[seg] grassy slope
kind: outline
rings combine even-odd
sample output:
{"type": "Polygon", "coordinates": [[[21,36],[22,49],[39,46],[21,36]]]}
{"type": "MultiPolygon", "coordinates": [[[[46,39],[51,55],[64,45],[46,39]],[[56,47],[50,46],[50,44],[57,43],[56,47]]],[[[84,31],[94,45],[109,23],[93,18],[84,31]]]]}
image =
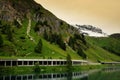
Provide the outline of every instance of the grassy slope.
{"type": "MultiPolygon", "coordinates": [[[[20,58],[40,58],[44,59],[42,58],[49,59],[49,58],[52,59],[50,58],[55,59],[66,59],[67,54],[70,54],[73,60],[74,59],[81,59],[81,57],[75,52],[70,48],[67,45],[67,49],[66,51],[62,50],[59,46],[54,44],[50,44],[49,42],[45,40],[41,37],[37,35],[38,34],[34,32],[34,27],[36,23],[37,22],[32,21],[31,26],[31,28],[30,35],[34,38],[35,42],[35,43],[29,39],[26,33],[27,28],[29,21],[28,23],[28,19],[25,19],[23,22],[22,27],[20,28],[14,28],[15,31],[14,38],[15,39],[13,43],[5,39],[7,38],[4,38],[4,44],[6,44],[10,47],[12,45],[13,45],[17,52],[17,54],[11,53],[10,55],[10,53],[6,51],[7,52],[3,51],[5,52],[0,52],[1,55],[0,58],[15,58],[13,59],[20,58]],[[37,44],[40,38],[42,39],[43,47],[42,52],[41,54],[37,53],[34,52],[34,48],[37,44]],[[21,39],[21,37],[25,38],[26,39],[21,39]]],[[[6,47],[5,50],[7,49],[6,47]]]]}
{"type": "MultiPolygon", "coordinates": [[[[10,42],[7,39],[6,41],[6,36],[4,35],[2,35],[4,39],[4,44],[9,45],[7,46],[12,46],[17,50],[17,54],[11,53],[8,52],[6,47],[5,46],[5,50],[4,52],[0,52],[1,55],[0,58],[15,58],[13,59],[18,58],[40,58],[44,59],[43,58],[47,59],[51,58],[54,59],[58,58],[56,59],[65,59],[68,53],[71,55],[72,59],[82,59],[79,55],[68,46],[67,45],[67,50],[65,51],[58,47],[60,46],[53,44],[51,44],[47,41],[42,38],[43,45],[43,49],[41,54],[38,54],[34,52],[34,48],[38,42],[40,38],[40,36],[36,35],[38,34],[34,32],[34,27],[36,23],[37,22],[32,21],[31,26],[31,28],[30,35],[34,38],[35,42],[35,43],[29,39],[26,33],[27,28],[29,21],[28,23],[28,19],[25,19],[23,22],[23,23],[22,27],[18,29],[19,28],[14,28],[15,30],[14,39],[15,37],[14,44],[10,42]],[[21,39],[20,37],[24,37],[26,39],[21,39]],[[3,55],[5,56],[2,56],[3,55]]],[[[90,44],[89,49],[88,48],[85,52],[88,58],[86,59],[90,61],[96,61],[94,62],[101,61],[120,61],[120,57],[116,56],[116,55],[111,53],[107,51],[102,48],[101,49],[101,45],[104,45],[108,43],[104,43],[104,41],[101,43],[97,41],[101,41],[99,40],[97,40],[93,38],[88,38],[86,39],[89,44],[90,44]]],[[[106,42],[110,40],[108,38],[108,40],[106,42]]]]}
{"type": "MultiPolygon", "coordinates": [[[[87,36],[87,41],[90,45],[91,47],[86,51],[85,52],[87,55],[88,56],[88,60],[97,61],[120,61],[120,57],[116,55],[115,54],[103,49],[101,46],[98,45],[105,45],[105,41],[101,41],[101,44],[98,39],[103,39],[101,38],[96,38],[96,41],[94,38],[88,37],[87,36]]],[[[112,41],[109,39],[108,38],[106,42],[108,41],[112,41]]]]}
{"type": "MultiPolygon", "coordinates": [[[[33,47],[32,49],[28,49],[27,51],[22,50],[24,51],[20,50],[22,51],[20,51],[18,56],[13,56],[9,57],[8,55],[8,57],[4,56],[0,56],[0,58],[8,58],[6,59],[15,58],[13,59],[20,58],[32,58],[35,59],[33,58],[46,59],[52,59],[50,58],[55,59],[66,59],[67,53],[69,53],[71,55],[72,59],[81,59],[80,55],[79,57],[77,53],[73,52],[73,50],[68,47],[67,46],[67,50],[65,51],[59,48],[59,46],[54,44],[50,44],[50,43],[43,39],[42,38],[43,46],[42,53],[41,54],[35,53],[34,52],[33,47]],[[24,54],[29,54],[23,57],[21,55],[24,54]],[[32,51],[29,51],[30,50],[32,51]]],[[[29,44],[29,46],[34,46],[31,44],[29,44]]]]}

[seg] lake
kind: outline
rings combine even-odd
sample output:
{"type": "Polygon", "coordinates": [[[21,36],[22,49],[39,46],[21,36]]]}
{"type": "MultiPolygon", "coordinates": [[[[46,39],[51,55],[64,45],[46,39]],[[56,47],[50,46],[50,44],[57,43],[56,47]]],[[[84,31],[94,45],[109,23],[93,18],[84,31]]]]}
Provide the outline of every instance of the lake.
{"type": "Polygon", "coordinates": [[[120,80],[120,68],[112,68],[108,67],[110,68],[105,68],[101,70],[96,69],[96,70],[83,71],[79,72],[73,72],[59,73],[49,73],[35,74],[29,74],[15,75],[10,74],[12,75],[4,75],[0,76],[0,80],[120,80]]]}

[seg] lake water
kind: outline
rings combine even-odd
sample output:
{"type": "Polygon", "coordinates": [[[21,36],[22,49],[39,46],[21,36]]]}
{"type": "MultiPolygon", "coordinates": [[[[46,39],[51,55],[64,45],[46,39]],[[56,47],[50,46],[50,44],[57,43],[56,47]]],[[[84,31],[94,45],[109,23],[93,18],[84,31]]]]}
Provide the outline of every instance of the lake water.
{"type": "Polygon", "coordinates": [[[4,75],[0,76],[0,80],[120,80],[120,69],[108,68],[104,68],[106,69],[98,70],[93,70],[78,72],[73,72],[59,73],[51,73],[37,74],[30,74],[16,75],[11,75],[13,74],[9,75],[4,75]]]}

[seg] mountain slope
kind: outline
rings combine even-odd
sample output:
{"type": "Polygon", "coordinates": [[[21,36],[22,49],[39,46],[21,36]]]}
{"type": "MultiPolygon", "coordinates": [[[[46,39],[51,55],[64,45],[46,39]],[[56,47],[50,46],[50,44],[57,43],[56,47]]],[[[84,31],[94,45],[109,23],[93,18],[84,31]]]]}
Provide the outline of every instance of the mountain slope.
{"type": "Polygon", "coordinates": [[[120,33],[113,33],[115,34],[110,34],[112,35],[108,36],[116,39],[120,39],[120,33]]]}
{"type": "Polygon", "coordinates": [[[101,48],[102,47],[91,43],[90,41],[87,37],[80,33],[78,29],[70,25],[64,21],[63,21],[58,18],[53,14],[47,10],[45,9],[40,5],[36,3],[32,0],[0,0],[0,47],[0,59],[3,58],[33,58],[52,59],[65,59],[68,53],[69,54],[70,54],[73,60],[74,59],[87,59],[93,61],[106,61],[104,60],[111,61],[120,61],[120,58],[114,54],[112,54],[109,52],[101,48]],[[107,56],[107,58],[104,57],[104,54],[108,55],[107,56]]]}
{"type": "Polygon", "coordinates": [[[0,0],[1,7],[0,8],[0,35],[1,39],[0,50],[0,54],[1,58],[4,57],[16,57],[31,58],[35,58],[33,57],[40,58],[66,58],[66,56],[69,52],[73,59],[78,59],[82,58],[76,53],[78,52],[73,51],[67,44],[69,40],[69,36],[73,36],[73,34],[78,33],[75,28],[71,26],[65,22],[59,19],[50,12],[42,7],[42,6],[36,3],[32,0],[9,0],[0,0]],[[42,53],[37,53],[34,51],[40,39],[42,39],[42,45],[43,43],[42,49],[42,53]],[[65,45],[66,44],[65,48],[64,46],[62,45],[65,45]],[[64,51],[63,46],[65,49],[64,51]],[[53,39],[55,38],[56,40],[53,39]],[[57,40],[58,39],[60,40],[57,40]]]}
{"type": "Polygon", "coordinates": [[[117,39],[109,37],[87,37],[87,39],[88,43],[94,47],[92,50],[97,54],[98,52],[99,54],[98,55],[102,54],[101,55],[101,59],[104,60],[108,60],[108,61],[110,60],[113,61],[111,60],[116,61],[120,61],[119,58],[120,60],[119,56],[120,48],[119,50],[120,44],[119,46],[120,41],[117,39]]]}

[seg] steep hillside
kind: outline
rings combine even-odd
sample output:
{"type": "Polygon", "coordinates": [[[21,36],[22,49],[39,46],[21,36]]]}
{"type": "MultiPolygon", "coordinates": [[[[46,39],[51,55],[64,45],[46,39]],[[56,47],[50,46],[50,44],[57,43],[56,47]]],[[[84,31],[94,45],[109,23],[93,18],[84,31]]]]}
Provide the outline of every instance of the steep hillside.
{"type": "Polygon", "coordinates": [[[120,47],[119,49],[120,45],[119,46],[120,42],[118,39],[117,39],[109,37],[87,37],[87,39],[88,43],[92,46],[94,46],[94,48],[92,50],[96,53],[100,53],[98,55],[102,54],[101,55],[101,59],[105,60],[103,59],[114,60],[112,61],[116,60],[114,61],[120,61],[119,57],[117,56],[120,56],[120,47]],[[97,51],[98,50],[100,51],[97,51]]]}
{"type": "MultiPolygon", "coordinates": [[[[74,59],[87,59],[87,60],[99,62],[100,61],[120,61],[120,57],[108,51],[109,47],[109,46],[104,47],[102,46],[102,42],[98,44],[97,45],[97,40],[96,40],[93,38],[89,37],[89,38],[80,33],[78,29],[61,20],[54,15],[52,13],[45,9],[39,4],[38,4],[32,0],[0,0],[0,59],[5,58],[33,58],[52,59],[65,59],[68,53],[69,54],[70,54],[73,60],[74,59]]],[[[118,41],[115,39],[115,41],[117,41],[114,45],[115,49],[112,50],[116,51],[114,50],[118,51],[114,53],[120,52],[119,51],[119,46],[117,46],[118,41]]],[[[100,38],[98,38],[95,39],[99,39],[100,38]]]]}
{"type": "MultiPolygon", "coordinates": [[[[63,21],[59,19],[50,12],[42,7],[42,6],[36,3],[32,0],[0,0],[0,42],[0,54],[1,58],[5,57],[9,57],[18,58],[16,57],[23,58],[66,58],[66,55],[69,54],[71,55],[73,59],[81,59],[81,57],[77,53],[77,49],[73,50],[72,48],[68,46],[69,39],[70,35],[72,37],[74,37],[74,34],[78,34],[79,37],[82,37],[81,36],[77,30],[77,29],[63,21]]],[[[78,41],[79,44],[84,45],[84,43],[79,43],[78,41]]],[[[80,41],[84,40],[81,38],[80,41]]],[[[78,46],[77,44],[76,47],[78,46]]]]}
{"type": "Polygon", "coordinates": [[[115,33],[108,36],[116,39],[120,39],[120,33],[115,33]]]}

